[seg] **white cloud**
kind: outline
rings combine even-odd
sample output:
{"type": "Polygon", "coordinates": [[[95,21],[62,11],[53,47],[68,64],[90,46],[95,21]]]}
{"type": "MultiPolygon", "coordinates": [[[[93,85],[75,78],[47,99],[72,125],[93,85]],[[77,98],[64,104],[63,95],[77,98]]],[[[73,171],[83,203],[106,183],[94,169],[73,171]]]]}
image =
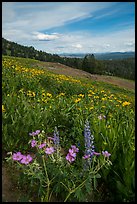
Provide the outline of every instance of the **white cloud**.
{"type": "Polygon", "coordinates": [[[52,45],[50,42],[46,42],[46,44],[36,45],[36,46],[39,50],[41,46],[46,52],[59,53],[63,52],[70,53],[68,52],[73,53],[77,52],[86,53],[107,52],[126,51],[135,51],[135,47],[134,44],[135,40],[135,36],[134,29],[128,29],[126,30],[120,31],[116,31],[103,36],[102,35],[94,36],[91,34],[85,32],[81,34],[80,32],[75,32],[62,35],[61,34],[61,38],[56,39],[52,45]],[[129,45],[130,42],[130,47],[129,45]]]}
{"type": "Polygon", "coordinates": [[[126,46],[131,47],[135,47],[135,42],[132,40],[129,41],[124,43],[126,46]]]}
{"type": "MultiPolygon", "coordinates": [[[[104,8],[109,8],[112,4],[116,4],[116,2],[56,2],[17,2],[2,2],[2,36],[5,38],[23,45],[34,46],[36,49],[45,51],[51,53],[72,52],[70,53],[79,52],[101,52],[118,51],[123,50],[128,51],[135,50],[135,29],[131,27],[127,29],[120,31],[115,31],[112,33],[107,33],[103,35],[100,31],[97,35],[93,34],[91,29],[90,33],[87,31],[74,32],[70,32],[66,34],[54,32],[50,33],[44,33],[43,30],[54,28],[61,26],[66,25],[71,22],[75,22],[85,18],[94,16],[94,12],[98,11],[104,8]]],[[[103,14],[100,12],[98,17],[102,18],[105,15],[104,17],[114,14],[117,10],[111,11],[105,14],[103,14]]]]}
{"type": "Polygon", "coordinates": [[[45,34],[38,32],[33,32],[33,36],[34,34],[33,39],[40,40],[44,40],[42,41],[46,40],[44,41],[48,40],[46,41],[54,40],[59,38],[59,34],[55,33],[49,34],[45,34]]]}
{"type": "Polygon", "coordinates": [[[83,48],[82,47],[82,45],[78,43],[79,44],[72,45],[72,47],[79,49],[83,48]]]}
{"type": "MultiPolygon", "coordinates": [[[[8,36],[8,33],[11,29],[22,30],[22,32],[29,34],[36,31],[38,32],[41,30],[48,29],[61,26],[67,23],[80,20],[89,17],[91,17],[93,12],[100,10],[107,7],[112,3],[95,2],[89,3],[91,2],[63,2],[65,3],[57,2],[45,2],[38,3],[40,2],[35,2],[34,5],[27,2],[23,3],[23,2],[19,3],[15,2],[3,2],[2,7],[2,29],[8,36]]],[[[21,35],[20,38],[22,37],[21,35]]]]}

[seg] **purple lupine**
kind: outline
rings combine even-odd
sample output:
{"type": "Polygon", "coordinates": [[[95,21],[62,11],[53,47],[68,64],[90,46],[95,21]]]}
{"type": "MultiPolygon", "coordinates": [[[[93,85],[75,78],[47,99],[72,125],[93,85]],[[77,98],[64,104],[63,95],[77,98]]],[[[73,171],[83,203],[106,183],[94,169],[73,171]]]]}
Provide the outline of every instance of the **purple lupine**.
{"type": "Polygon", "coordinates": [[[108,153],[108,151],[102,151],[102,153],[104,156],[110,158],[108,157],[112,154],[108,153]]]}
{"type": "Polygon", "coordinates": [[[20,161],[23,157],[24,156],[20,153],[22,152],[16,152],[18,153],[13,153],[12,158],[12,159],[16,161],[20,161]]]}
{"type": "Polygon", "coordinates": [[[31,143],[31,147],[35,147],[37,145],[37,141],[36,140],[32,140],[31,143]]]}
{"type": "Polygon", "coordinates": [[[59,133],[56,126],[55,125],[54,136],[54,140],[55,148],[57,149],[59,146],[59,133]]]}
{"type": "Polygon", "coordinates": [[[84,166],[84,170],[87,170],[90,165],[92,161],[92,157],[94,156],[94,147],[95,149],[94,144],[94,136],[92,135],[91,134],[89,123],[88,119],[87,121],[86,119],[84,130],[85,147],[85,153],[83,157],[84,161],[85,159],[84,166]]]}
{"type": "Polygon", "coordinates": [[[26,164],[28,164],[32,161],[32,157],[29,155],[25,156],[24,154],[20,162],[20,163],[28,165],[26,164]]]}
{"type": "Polygon", "coordinates": [[[92,135],[91,134],[90,128],[88,120],[86,120],[84,131],[85,145],[85,155],[90,155],[92,161],[93,151],[94,153],[94,147],[93,142],[94,144],[93,140],[94,142],[94,136],[92,135]]]}
{"type": "Polygon", "coordinates": [[[36,131],[28,134],[31,136],[35,136],[39,134],[40,132],[40,130],[36,130],[36,131]]]}
{"type": "Polygon", "coordinates": [[[54,153],[55,149],[54,151],[54,147],[47,147],[45,151],[46,154],[50,154],[54,153]]]}

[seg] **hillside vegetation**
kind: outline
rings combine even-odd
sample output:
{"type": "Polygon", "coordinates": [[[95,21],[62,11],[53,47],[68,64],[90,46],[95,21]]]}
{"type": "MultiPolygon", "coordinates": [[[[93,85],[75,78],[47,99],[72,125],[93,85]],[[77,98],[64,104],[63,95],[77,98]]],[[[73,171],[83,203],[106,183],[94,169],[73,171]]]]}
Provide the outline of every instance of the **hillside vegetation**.
{"type": "Polygon", "coordinates": [[[111,60],[96,60],[94,54],[88,54],[86,55],[82,58],[78,58],[60,57],[60,56],[56,54],[52,54],[41,51],[36,50],[31,46],[32,47],[23,46],[13,42],[11,42],[3,38],[2,39],[2,54],[11,56],[29,58],[38,60],[46,62],[54,62],[59,63],[88,72],[92,74],[108,75],[112,76],[116,76],[127,79],[135,80],[135,58],[133,57],[125,59],[117,60],[119,59],[111,60]]]}
{"type": "Polygon", "coordinates": [[[42,202],[56,199],[56,201],[73,201],[78,202],[85,201],[134,201],[135,197],[135,127],[135,107],[134,92],[128,89],[124,89],[106,82],[101,82],[81,70],[74,71],[74,76],[67,74],[68,66],[65,73],[64,65],[45,63],[38,60],[7,56],[2,56],[2,136],[3,152],[10,152],[14,153],[19,152],[23,154],[29,153],[34,156],[30,164],[26,165],[12,160],[9,165],[20,170],[24,168],[25,174],[20,173],[19,184],[22,189],[26,188],[29,198],[33,200],[35,194],[35,199],[42,202]],[[85,132],[84,127],[89,129],[89,126],[94,139],[94,147],[99,156],[94,155],[89,175],[85,169],[83,156],[85,151],[85,142],[84,138],[85,132]],[[48,143],[48,139],[52,139],[53,135],[59,136],[59,142],[61,154],[57,152],[46,156],[43,149],[39,149],[33,141],[41,142],[38,144],[42,146],[43,138],[46,138],[46,143],[53,147],[53,143],[48,143]],[[73,152],[77,159],[71,163],[68,161],[67,152],[72,152],[71,146],[79,148],[79,151],[73,152]],[[103,158],[102,151],[108,151],[110,154],[103,158]],[[103,162],[107,162],[105,166],[100,166],[103,162]],[[40,163],[37,163],[36,157],[39,158],[40,163]],[[41,132],[36,134],[36,130],[41,132]],[[45,162],[43,167],[41,162],[45,162]],[[45,157],[45,161],[41,159],[45,157]],[[18,167],[15,166],[19,163],[18,167]]]}

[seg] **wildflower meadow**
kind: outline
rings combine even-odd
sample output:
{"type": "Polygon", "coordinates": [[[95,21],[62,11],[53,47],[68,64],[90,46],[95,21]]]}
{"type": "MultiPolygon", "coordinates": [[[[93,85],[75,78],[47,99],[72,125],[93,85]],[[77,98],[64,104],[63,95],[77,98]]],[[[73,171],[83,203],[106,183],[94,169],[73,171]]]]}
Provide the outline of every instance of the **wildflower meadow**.
{"type": "Polygon", "coordinates": [[[81,202],[100,201],[102,195],[101,186],[104,186],[103,191],[107,190],[108,194],[107,201],[134,201],[135,195],[135,101],[134,92],[105,83],[90,80],[83,77],[79,78],[56,74],[42,67],[38,66],[38,60],[4,56],[2,58],[2,150],[7,153],[6,160],[9,166],[14,167],[21,172],[19,182],[22,189],[25,181],[26,182],[30,199],[33,199],[34,193],[40,202],[49,202],[53,200],[65,202],[81,202]]]}

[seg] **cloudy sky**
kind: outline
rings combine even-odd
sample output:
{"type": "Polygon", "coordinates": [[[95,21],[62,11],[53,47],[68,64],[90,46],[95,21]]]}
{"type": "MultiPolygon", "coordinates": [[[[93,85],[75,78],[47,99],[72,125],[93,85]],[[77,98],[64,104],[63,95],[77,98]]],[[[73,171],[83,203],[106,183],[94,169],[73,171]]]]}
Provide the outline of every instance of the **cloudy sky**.
{"type": "Polygon", "coordinates": [[[2,37],[8,40],[27,46],[33,46],[35,49],[45,51],[49,53],[86,53],[109,52],[113,52],[118,51],[122,52],[129,51],[135,51],[135,2],[2,2],[2,37]]]}

